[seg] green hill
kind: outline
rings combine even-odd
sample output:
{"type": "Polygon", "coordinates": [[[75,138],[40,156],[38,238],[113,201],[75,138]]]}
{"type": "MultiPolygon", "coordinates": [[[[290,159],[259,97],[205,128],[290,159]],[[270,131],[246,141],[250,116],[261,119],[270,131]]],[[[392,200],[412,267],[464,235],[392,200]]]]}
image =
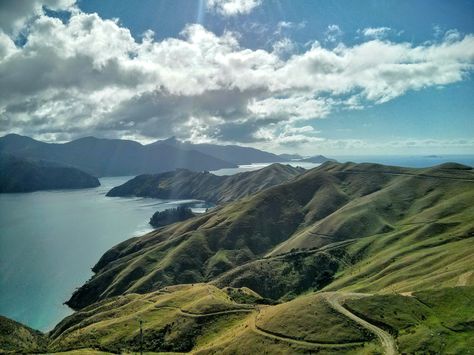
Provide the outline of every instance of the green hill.
{"type": "Polygon", "coordinates": [[[199,354],[244,354],[253,353],[286,354],[468,354],[474,345],[474,260],[474,173],[471,168],[456,164],[447,164],[427,169],[410,169],[370,164],[349,164],[326,163],[287,182],[222,206],[202,215],[126,241],[109,250],[94,267],[95,276],[72,295],[69,304],[79,310],[62,321],[47,336],[48,351],[74,354],[136,352],[140,350],[139,320],[143,321],[143,348],[147,353],[180,352],[199,354]]]}
{"type": "Polygon", "coordinates": [[[28,192],[41,190],[64,189],[72,189],[98,187],[101,184],[97,178],[75,168],[63,166],[56,164],[19,158],[8,155],[0,154],[0,193],[13,192],[28,192]]]}
{"type": "Polygon", "coordinates": [[[455,164],[446,164],[428,169],[412,169],[370,164],[352,164],[325,163],[293,180],[229,204],[203,215],[122,243],[108,251],[93,269],[96,274],[70,298],[68,305],[77,309],[108,297],[131,292],[145,293],[173,284],[214,281],[220,287],[229,286],[256,288],[262,296],[271,298],[292,297],[292,293],[323,288],[332,289],[332,285],[345,289],[378,291],[396,288],[415,290],[429,286],[432,277],[447,286],[453,285],[461,274],[474,267],[465,251],[472,250],[474,230],[474,173],[471,168],[455,164]],[[441,272],[452,259],[449,273],[441,272]],[[418,271],[411,274],[405,272],[411,269],[418,271]],[[288,257],[277,258],[280,254],[288,257]]]}
{"type": "Polygon", "coordinates": [[[256,171],[246,172],[228,176],[219,176],[206,172],[194,172],[182,169],[166,173],[151,175],[140,175],[109,191],[106,195],[111,197],[122,196],[134,196],[167,199],[197,199],[217,203],[229,202],[290,180],[303,172],[305,169],[279,164],[274,164],[256,171]]]}
{"type": "Polygon", "coordinates": [[[408,295],[396,294],[379,295],[336,292],[310,293],[278,305],[261,305],[250,303],[237,302],[230,296],[234,293],[249,294],[258,297],[254,292],[244,289],[220,289],[208,284],[170,286],[145,295],[131,294],[110,298],[90,306],[66,318],[51,331],[48,338],[50,352],[66,351],[71,354],[85,354],[102,352],[123,353],[138,352],[140,348],[140,331],[139,321],[142,321],[143,336],[142,349],[147,353],[170,352],[201,354],[252,354],[256,353],[299,354],[393,354],[397,352],[411,354],[466,354],[473,345],[474,287],[443,288],[417,292],[408,295]]]}
{"type": "Polygon", "coordinates": [[[46,351],[48,340],[46,336],[38,331],[34,330],[8,318],[0,316],[0,353],[28,353],[46,351]]]}

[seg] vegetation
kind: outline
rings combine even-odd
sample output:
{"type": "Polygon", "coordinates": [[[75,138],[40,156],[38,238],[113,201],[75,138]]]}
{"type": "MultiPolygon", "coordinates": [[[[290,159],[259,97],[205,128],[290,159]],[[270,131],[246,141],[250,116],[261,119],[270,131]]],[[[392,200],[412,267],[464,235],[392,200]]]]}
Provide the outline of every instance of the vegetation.
{"type": "Polygon", "coordinates": [[[474,264],[472,258],[474,247],[474,173],[471,168],[456,164],[447,164],[427,169],[409,169],[371,164],[348,164],[326,163],[287,182],[219,207],[209,212],[126,241],[109,250],[94,267],[95,275],[73,295],[68,303],[78,311],[66,318],[49,334],[48,351],[71,351],[137,352],[140,346],[138,319],[144,320],[144,350],[150,352],[189,352],[200,354],[292,353],[353,354],[405,353],[410,354],[467,354],[474,346],[474,264]]]}
{"type": "Polygon", "coordinates": [[[167,209],[163,211],[158,211],[154,213],[149,222],[153,227],[157,228],[165,226],[169,224],[176,223],[174,222],[184,221],[195,216],[191,209],[185,206],[178,206],[177,208],[171,209],[167,209]]]}
{"type": "Polygon", "coordinates": [[[104,298],[128,292],[146,293],[173,284],[215,281],[218,286],[249,287],[266,297],[288,299],[308,290],[356,290],[362,292],[390,291],[394,288],[401,291],[421,290],[441,282],[445,286],[454,286],[460,275],[472,269],[469,252],[472,248],[474,229],[474,174],[471,168],[456,164],[444,164],[430,169],[412,169],[370,164],[341,164],[329,162],[307,172],[292,180],[223,206],[208,213],[122,243],[108,251],[94,268],[95,276],[73,295],[69,303],[73,308],[80,308],[104,298]]]}
{"type": "Polygon", "coordinates": [[[380,295],[362,298],[357,300],[350,300],[346,303],[347,307],[369,321],[385,328],[396,336],[398,347],[401,353],[440,354],[447,353],[458,354],[467,353],[467,349],[474,349],[474,287],[457,287],[453,288],[445,288],[417,292],[405,296],[397,294],[389,295],[380,295]]]}
{"type": "Polygon", "coordinates": [[[0,315],[0,353],[28,353],[45,351],[48,341],[45,335],[39,332],[0,315]]]}
{"type": "Polygon", "coordinates": [[[0,154],[0,193],[15,192],[28,192],[40,190],[65,189],[90,188],[99,186],[100,182],[97,178],[77,169],[58,165],[41,161],[36,161],[14,157],[9,155],[0,154]]]}
{"type": "Polygon", "coordinates": [[[219,176],[206,172],[192,172],[188,170],[180,169],[175,171],[153,175],[140,175],[109,191],[106,195],[111,197],[122,196],[132,196],[147,197],[169,199],[197,199],[217,203],[229,202],[249,195],[290,180],[302,173],[305,169],[297,168],[288,165],[274,164],[259,170],[226,176],[219,176]]]}

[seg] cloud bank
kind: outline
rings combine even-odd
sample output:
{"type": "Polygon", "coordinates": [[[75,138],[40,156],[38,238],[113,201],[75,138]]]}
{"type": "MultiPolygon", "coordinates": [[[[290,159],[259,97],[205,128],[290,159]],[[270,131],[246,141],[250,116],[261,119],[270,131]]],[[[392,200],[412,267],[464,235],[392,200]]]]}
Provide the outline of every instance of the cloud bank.
{"type": "Polygon", "coordinates": [[[396,43],[376,38],[351,46],[333,42],[330,49],[315,41],[302,52],[282,54],[282,50],[292,46],[275,45],[271,51],[243,48],[236,33],[226,32],[219,36],[200,25],[188,25],[179,37],[156,41],[150,31],[139,40],[134,39],[129,30],[115,21],[102,19],[96,14],[87,14],[74,9],[66,23],[41,11],[43,5],[66,9],[73,5],[71,1],[29,1],[28,15],[19,15],[1,23],[0,42],[0,133],[16,132],[51,140],[65,140],[89,134],[105,136],[152,139],[175,135],[180,138],[201,141],[242,142],[292,146],[323,141],[307,121],[326,117],[335,110],[352,110],[393,100],[409,91],[450,84],[464,80],[474,68],[474,36],[448,35],[439,41],[417,46],[410,43],[396,43]],[[23,21],[29,22],[22,30],[27,41],[22,45],[16,44],[11,29],[23,21]]]}

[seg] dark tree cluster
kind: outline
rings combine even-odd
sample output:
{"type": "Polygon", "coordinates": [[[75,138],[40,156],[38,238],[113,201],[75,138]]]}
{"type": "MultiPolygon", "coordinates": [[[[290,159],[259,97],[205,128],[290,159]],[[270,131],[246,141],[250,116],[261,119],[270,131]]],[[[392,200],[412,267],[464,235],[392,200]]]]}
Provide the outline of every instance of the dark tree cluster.
{"type": "Polygon", "coordinates": [[[195,216],[191,209],[185,206],[178,206],[177,208],[167,209],[163,211],[159,211],[155,213],[151,218],[149,223],[156,228],[162,227],[173,223],[186,220],[195,216]]]}

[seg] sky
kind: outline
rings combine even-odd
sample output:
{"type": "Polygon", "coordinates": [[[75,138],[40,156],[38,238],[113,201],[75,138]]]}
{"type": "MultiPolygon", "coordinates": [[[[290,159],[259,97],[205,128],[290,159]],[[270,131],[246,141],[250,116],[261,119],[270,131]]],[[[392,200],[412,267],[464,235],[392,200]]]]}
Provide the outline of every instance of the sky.
{"type": "Polygon", "coordinates": [[[187,141],[247,145],[279,153],[287,152],[304,154],[474,154],[474,1],[399,0],[85,0],[0,0],[0,134],[17,133],[50,142],[63,142],[86,136],[131,139],[146,143],[172,136],[187,141]]]}

